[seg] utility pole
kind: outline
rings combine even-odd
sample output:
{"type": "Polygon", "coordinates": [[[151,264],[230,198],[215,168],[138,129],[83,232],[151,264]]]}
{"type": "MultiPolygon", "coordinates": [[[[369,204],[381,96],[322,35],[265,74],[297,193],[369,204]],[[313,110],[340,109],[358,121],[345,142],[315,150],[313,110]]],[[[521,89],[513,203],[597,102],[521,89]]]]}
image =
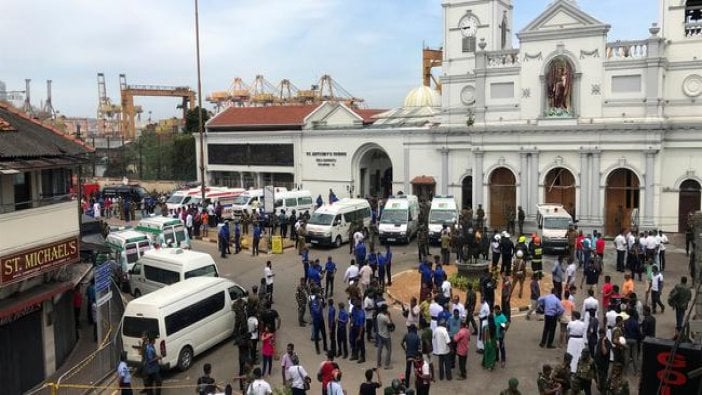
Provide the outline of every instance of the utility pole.
{"type": "Polygon", "coordinates": [[[205,170],[204,147],[204,132],[203,128],[202,105],[201,69],[200,60],[199,22],[199,9],[198,0],[195,0],[195,17],[196,51],[197,68],[198,110],[198,126],[200,149],[200,162],[199,166],[201,182],[201,201],[203,205],[205,204],[206,190],[205,170]]]}

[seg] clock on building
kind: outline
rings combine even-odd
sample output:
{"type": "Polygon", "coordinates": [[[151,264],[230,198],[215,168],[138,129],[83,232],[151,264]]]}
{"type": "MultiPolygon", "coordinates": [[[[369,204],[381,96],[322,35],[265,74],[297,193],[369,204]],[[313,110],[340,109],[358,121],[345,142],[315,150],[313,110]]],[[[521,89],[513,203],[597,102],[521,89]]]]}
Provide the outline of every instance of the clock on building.
{"type": "Polygon", "coordinates": [[[477,31],[478,26],[478,22],[477,18],[473,15],[466,15],[460,20],[459,24],[459,28],[464,37],[474,37],[477,31]]]}

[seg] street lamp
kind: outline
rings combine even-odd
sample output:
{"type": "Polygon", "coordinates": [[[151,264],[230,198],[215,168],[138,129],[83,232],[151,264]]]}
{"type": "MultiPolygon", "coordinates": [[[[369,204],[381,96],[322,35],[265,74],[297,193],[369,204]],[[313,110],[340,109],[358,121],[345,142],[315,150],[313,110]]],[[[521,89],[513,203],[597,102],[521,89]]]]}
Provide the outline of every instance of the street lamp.
{"type": "Polygon", "coordinates": [[[200,147],[200,161],[199,166],[201,181],[201,201],[204,206],[205,203],[206,190],[205,179],[204,145],[204,132],[203,128],[202,105],[201,71],[200,60],[199,22],[199,11],[198,0],[194,0],[195,10],[195,26],[196,48],[197,72],[197,84],[198,106],[198,128],[200,147]]]}

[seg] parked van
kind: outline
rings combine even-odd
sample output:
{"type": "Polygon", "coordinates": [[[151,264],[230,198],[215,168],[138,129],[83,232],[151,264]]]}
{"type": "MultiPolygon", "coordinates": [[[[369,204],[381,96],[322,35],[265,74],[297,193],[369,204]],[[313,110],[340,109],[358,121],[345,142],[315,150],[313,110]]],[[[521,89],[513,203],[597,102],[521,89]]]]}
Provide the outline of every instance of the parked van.
{"type": "Polygon", "coordinates": [[[309,191],[294,190],[296,191],[288,191],[275,194],[275,212],[278,216],[283,209],[288,216],[294,210],[298,213],[303,213],[306,211],[312,212],[314,207],[313,199],[309,191]]]}
{"type": "MultiPolygon", "coordinates": [[[[223,217],[232,218],[239,218],[245,209],[250,215],[253,211],[263,206],[264,193],[263,189],[253,189],[244,192],[235,198],[230,208],[226,209],[223,209],[223,217]]],[[[280,193],[287,192],[287,188],[281,187],[275,187],[275,191],[276,195],[280,193]]]]}
{"type": "Polygon", "coordinates": [[[129,273],[129,278],[131,293],[136,297],[155,291],[163,287],[194,277],[218,277],[218,272],[216,264],[210,255],[206,253],[184,250],[180,248],[166,248],[148,252],[134,264],[129,273]]]}
{"type": "Polygon", "coordinates": [[[386,202],[380,218],[379,228],[379,239],[382,244],[389,242],[398,242],[409,243],[411,239],[417,232],[418,227],[419,205],[417,195],[401,195],[396,197],[390,197],[386,202]]]}
{"type": "Polygon", "coordinates": [[[150,238],[152,243],[165,247],[178,247],[191,249],[191,241],[181,219],[159,216],[144,218],[140,220],[135,229],[145,234],[150,238]]]}
{"type": "Polygon", "coordinates": [[[102,190],[103,197],[108,197],[112,198],[130,196],[133,203],[141,204],[143,199],[149,195],[146,189],[138,185],[112,185],[108,186],[104,186],[102,190]]]}
{"type": "Polygon", "coordinates": [[[122,288],[125,289],[129,284],[129,271],[134,265],[145,253],[153,248],[151,241],[147,235],[141,232],[130,229],[111,231],[106,238],[106,243],[114,253],[119,270],[117,275],[120,280],[122,288]]]}
{"type": "Polygon", "coordinates": [[[231,336],[234,330],[236,317],[232,308],[233,302],[248,295],[246,291],[234,282],[224,278],[196,277],[174,284],[133,300],[127,304],[122,318],[121,327],[122,346],[127,355],[127,362],[131,365],[141,364],[141,349],[142,337],[145,333],[155,336],[161,366],[165,371],[177,367],[181,370],[187,370],[192,364],[193,358],[231,336]]]}
{"type": "Polygon", "coordinates": [[[544,251],[557,252],[565,252],[568,247],[567,233],[570,226],[574,224],[571,216],[561,204],[537,204],[537,224],[541,234],[542,247],[544,251]]]}
{"type": "Polygon", "coordinates": [[[307,230],[306,241],[313,245],[333,245],[338,247],[344,242],[349,241],[349,228],[353,222],[357,221],[362,222],[364,228],[370,227],[371,217],[371,210],[370,205],[366,199],[355,199],[345,198],[328,205],[324,205],[316,209],[307,223],[306,230],[307,230]]]}
{"type": "Polygon", "coordinates": [[[430,243],[438,243],[440,240],[441,232],[445,226],[450,226],[458,222],[459,218],[459,209],[453,196],[445,196],[437,195],[432,200],[428,218],[428,234],[430,243]]]}

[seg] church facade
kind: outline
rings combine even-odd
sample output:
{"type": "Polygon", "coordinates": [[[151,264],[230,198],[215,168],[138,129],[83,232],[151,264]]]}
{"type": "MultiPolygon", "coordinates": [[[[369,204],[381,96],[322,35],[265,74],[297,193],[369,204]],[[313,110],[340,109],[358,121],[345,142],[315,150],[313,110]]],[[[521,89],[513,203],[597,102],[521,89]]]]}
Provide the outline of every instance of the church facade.
{"type": "Polygon", "coordinates": [[[702,86],[702,0],[659,0],[661,21],[649,26],[642,25],[642,40],[618,41],[608,38],[609,25],[592,17],[573,0],[555,0],[535,19],[517,33],[512,31],[513,2],[509,0],[444,0],[444,48],[440,98],[422,88],[413,91],[400,109],[362,113],[342,105],[327,103],[297,119],[296,125],[264,126],[232,120],[231,108],[208,122],[206,154],[209,182],[245,185],[244,176],[264,169],[274,183],[276,174],[284,175],[289,184],[323,195],[332,187],[338,195],[384,195],[401,191],[423,195],[453,194],[463,206],[484,206],[490,227],[502,227],[518,205],[523,207],[529,219],[535,219],[537,203],[562,203],[586,229],[597,229],[611,235],[630,224],[676,232],[684,229],[688,212],[700,209],[702,178],[702,107],[699,103],[702,86]],[[287,162],[273,165],[212,160],[212,144],[231,144],[235,139],[251,145],[273,143],[289,145],[287,162]],[[224,174],[232,175],[231,182],[224,182],[224,174]],[[515,34],[519,45],[513,48],[515,34]]]}

